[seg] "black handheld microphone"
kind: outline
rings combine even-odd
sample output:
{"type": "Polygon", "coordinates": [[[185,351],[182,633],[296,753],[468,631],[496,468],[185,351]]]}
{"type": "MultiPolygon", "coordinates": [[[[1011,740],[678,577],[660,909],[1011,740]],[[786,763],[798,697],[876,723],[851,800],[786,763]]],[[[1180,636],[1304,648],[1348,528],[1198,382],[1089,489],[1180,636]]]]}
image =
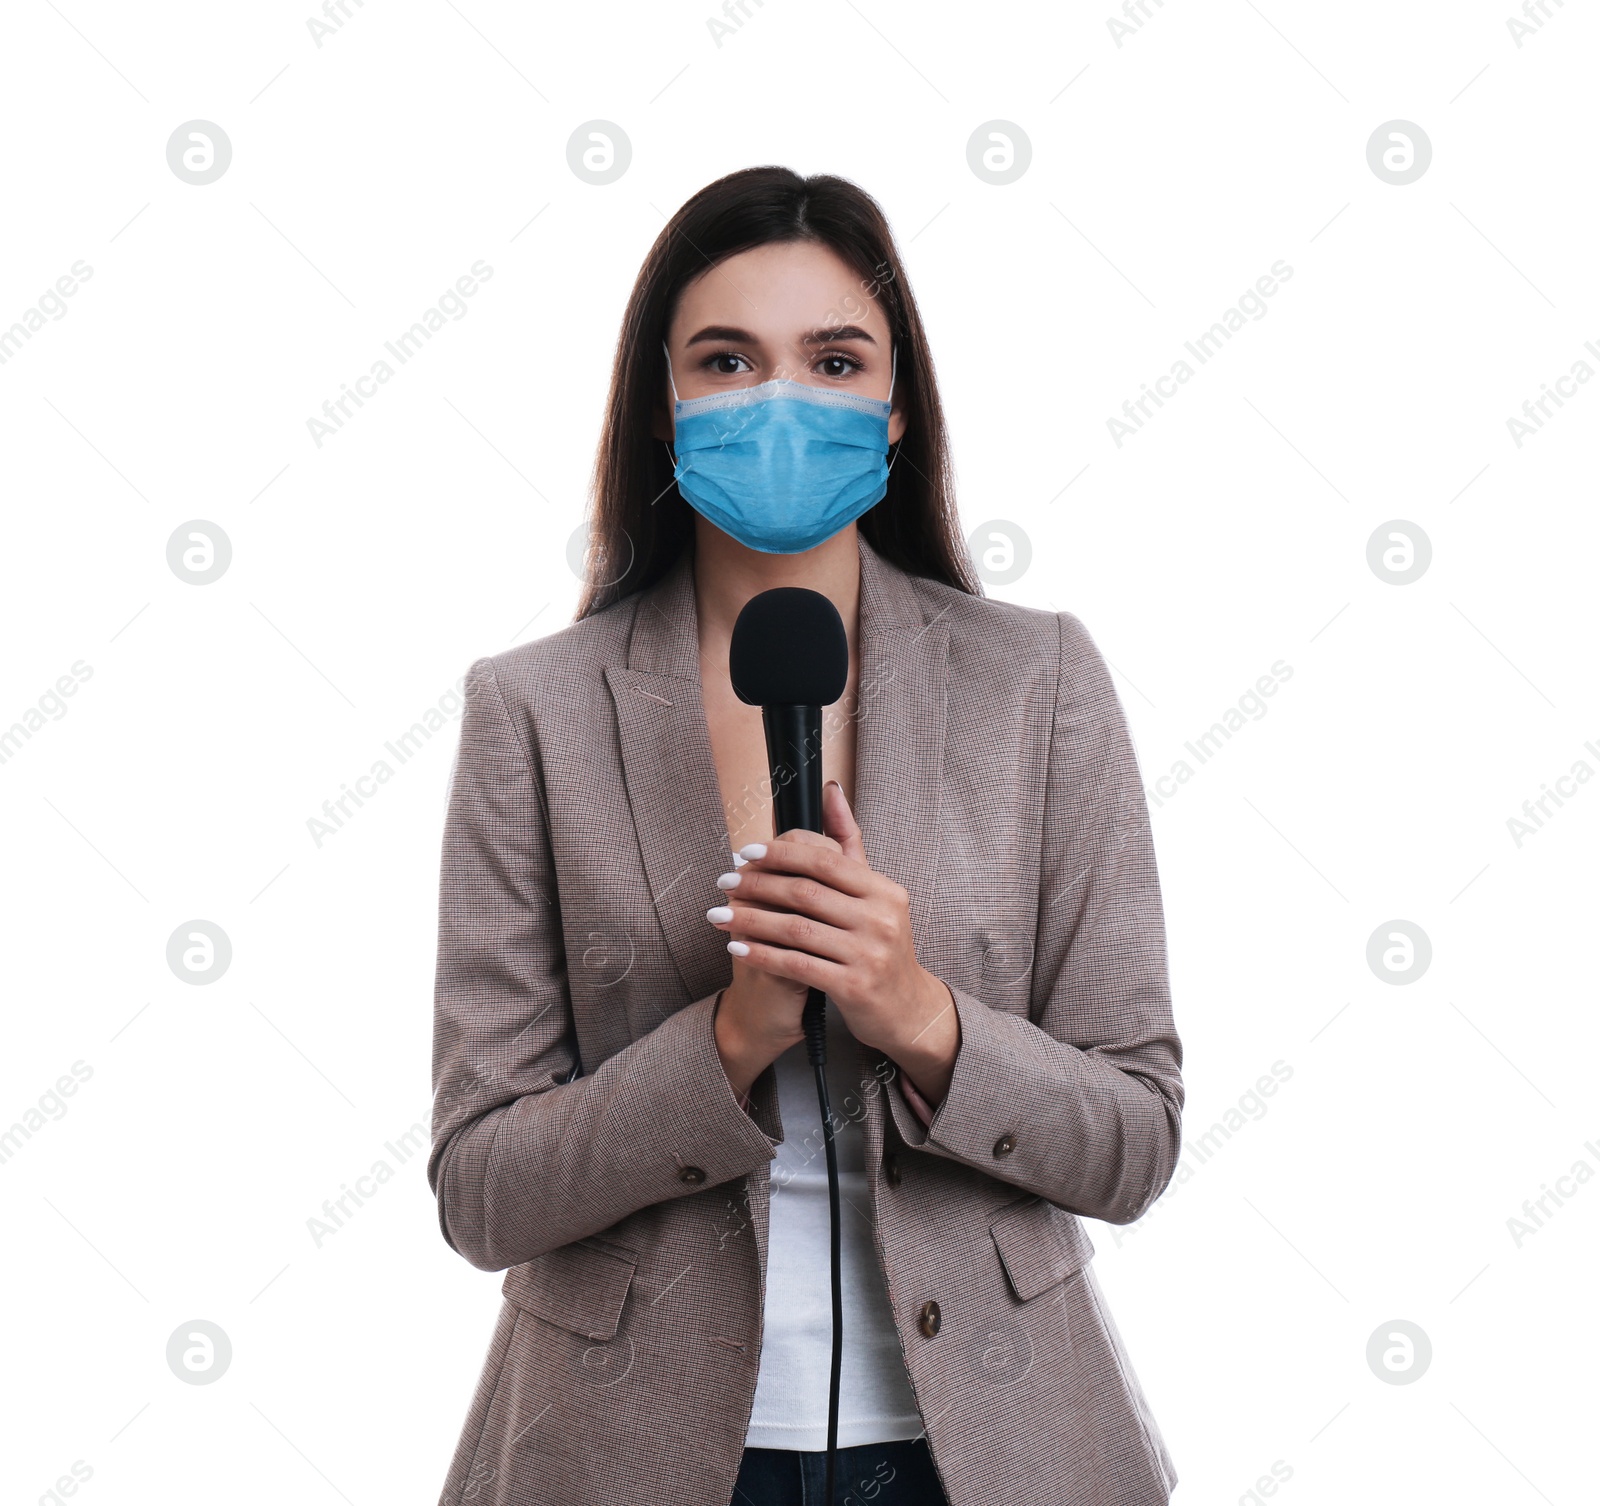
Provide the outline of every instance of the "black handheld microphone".
{"type": "MultiPolygon", "coordinates": [[[[737,617],[730,643],[730,681],[740,700],[762,708],[773,797],[775,835],[791,829],[822,831],[821,708],[840,700],[848,678],[848,642],[839,613],[827,596],[803,587],[780,587],[761,592],[747,602],[737,617]]],[[[802,1017],[812,1063],[819,1066],[825,1061],[824,995],[812,988],[802,1017]]]]}
{"type": "Polygon", "coordinates": [[[743,702],[762,707],[774,792],[774,834],[790,829],[822,831],[820,709],[841,699],[848,678],[848,642],[839,612],[825,595],[799,586],[765,590],[749,600],[739,614],[732,633],[729,667],[733,689],[743,702]]]}
{"type": "MultiPolygon", "coordinates": [[[[735,622],[730,645],[730,681],[741,702],[762,707],[774,804],[774,836],[793,829],[822,832],[821,708],[841,699],[848,679],[849,644],[839,613],[828,597],[804,587],[780,587],[761,592],[747,602],[735,622]]],[[[832,1343],[827,1438],[825,1506],[835,1501],[835,1462],[842,1348],[841,1229],[837,1158],[826,1076],[826,1021],[824,992],[811,987],[801,1018],[810,1062],[814,1070],[825,1143],[831,1223],[832,1343]]]]}

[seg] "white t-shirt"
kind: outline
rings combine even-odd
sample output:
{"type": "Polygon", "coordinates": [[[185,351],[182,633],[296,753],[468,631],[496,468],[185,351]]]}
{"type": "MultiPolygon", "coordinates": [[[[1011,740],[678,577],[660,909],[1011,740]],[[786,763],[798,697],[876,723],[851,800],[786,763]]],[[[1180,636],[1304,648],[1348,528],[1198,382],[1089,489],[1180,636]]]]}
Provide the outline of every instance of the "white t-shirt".
{"type": "MultiPolygon", "coordinates": [[[[830,1230],[826,1153],[814,1071],[802,1041],[782,1054],[774,1064],[784,1138],[770,1164],[770,1232],[760,1365],[746,1446],[817,1451],[826,1449],[832,1330],[830,1230]]],[[[848,1029],[831,998],[826,1009],[829,1050],[826,1069],[839,1170],[841,1238],[842,1343],[837,1444],[841,1448],[920,1436],[925,1430],[907,1374],[874,1244],[873,1216],[860,1122],[863,1087],[852,1079],[848,1029]]]]}

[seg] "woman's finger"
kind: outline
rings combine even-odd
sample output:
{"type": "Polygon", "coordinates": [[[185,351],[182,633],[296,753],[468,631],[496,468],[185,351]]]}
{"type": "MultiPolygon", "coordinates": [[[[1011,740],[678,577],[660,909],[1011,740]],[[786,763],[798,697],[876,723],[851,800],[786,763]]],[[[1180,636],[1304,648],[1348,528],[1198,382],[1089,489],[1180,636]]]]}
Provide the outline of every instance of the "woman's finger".
{"type": "Polygon", "coordinates": [[[836,839],[842,852],[851,858],[866,864],[862,833],[839,781],[829,780],[823,790],[824,827],[828,835],[836,839]]]}
{"type": "Polygon", "coordinates": [[[760,864],[759,871],[792,873],[812,878],[841,892],[860,898],[873,892],[878,877],[865,862],[848,856],[831,841],[825,845],[800,839],[810,834],[796,833],[767,843],[746,844],[738,853],[747,863],[740,871],[747,872],[750,864],[760,864]]]}
{"type": "Polygon", "coordinates": [[[748,905],[713,907],[706,917],[732,940],[745,943],[760,942],[774,947],[800,951],[832,961],[843,961],[852,951],[850,933],[805,915],[783,910],[769,910],[748,905]]]}
{"type": "Polygon", "coordinates": [[[741,869],[719,876],[716,885],[732,898],[725,903],[736,901],[764,908],[801,914],[842,929],[849,929],[860,924],[863,917],[863,901],[812,877],[764,871],[761,866],[747,863],[741,869]]]}
{"type": "Polygon", "coordinates": [[[827,847],[836,851],[842,850],[841,845],[833,836],[796,827],[779,834],[780,839],[827,847]]]}
{"type": "Polygon", "coordinates": [[[808,953],[753,940],[748,942],[735,940],[729,942],[730,953],[736,948],[744,949],[735,953],[743,963],[765,973],[820,989],[825,993],[835,991],[848,976],[848,970],[839,963],[808,953]]]}

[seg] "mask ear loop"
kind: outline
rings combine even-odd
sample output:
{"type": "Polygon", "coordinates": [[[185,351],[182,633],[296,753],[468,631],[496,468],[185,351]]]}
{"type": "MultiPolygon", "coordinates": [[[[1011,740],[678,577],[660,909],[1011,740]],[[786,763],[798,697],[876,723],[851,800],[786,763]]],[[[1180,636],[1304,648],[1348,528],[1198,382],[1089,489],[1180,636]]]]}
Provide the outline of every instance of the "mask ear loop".
{"type": "MultiPolygon", "coordinates": [[[[897,369],[897,346],[891,345],[891,381],[888,400],[891,404],[897,369]]],[[[896,442],[894,449],[894,455],[887,469],[888,473],[892,471],[901,449],[901,442],[896,442]]]]}
{"type": "Polygon", "coordinates": [[[666,362],[669,379],[675,404],[680,400],[676,391],[671,364],[670,351],[664,339],[661,343],[666,362]]]}
{"type": "MultiPolygon", "coordinates": [[[[662,347],[666,361],[668,375],[675,406],[680,400],[676,391],[671,366],[670,351],[664,339],[662,347]]],[[[677,462],[670,445],[663,441],[664,446],[667,452],[675,475],[677,462]]]]}

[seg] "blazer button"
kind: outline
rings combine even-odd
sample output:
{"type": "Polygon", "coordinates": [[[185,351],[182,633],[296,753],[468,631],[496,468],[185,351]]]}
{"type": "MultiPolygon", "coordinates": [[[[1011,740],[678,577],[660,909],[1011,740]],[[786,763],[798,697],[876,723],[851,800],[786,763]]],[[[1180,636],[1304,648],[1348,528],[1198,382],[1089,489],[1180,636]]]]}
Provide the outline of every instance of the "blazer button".
{"type": "Polygon", "coordinates": [[[1015,1134],[1006,1133],[997,1140],[993,1148],[993,1155],[998,1158],[1010,1154],[1015,1147],[1017,1142],[1015,1134]]]}
{"type": "Polygon", "coordinates": [[[690,1165],[682,1168],[679,1172],[679,1179],[686,1184],[695,1185],[703,1183],[707,1177],[704,1170],[698,1167],[690,1165]]]}
{"type": "Polygon", "coordinates": [[[941,1320],[939,1304],[935,1301],[929,1300],[923,1304],[918,1317],[918,1326],[923,1335],[930,1338],[934,1337],[939,1331],[941,1320]]]}
{"type": "Polygon", "coordinates": [[[897,1153],[891,1150],[884,1158],[884,1172],[886,1180],[892,1185],[898,1186],[901,1181],[901,1173],[897,1153]]]}

